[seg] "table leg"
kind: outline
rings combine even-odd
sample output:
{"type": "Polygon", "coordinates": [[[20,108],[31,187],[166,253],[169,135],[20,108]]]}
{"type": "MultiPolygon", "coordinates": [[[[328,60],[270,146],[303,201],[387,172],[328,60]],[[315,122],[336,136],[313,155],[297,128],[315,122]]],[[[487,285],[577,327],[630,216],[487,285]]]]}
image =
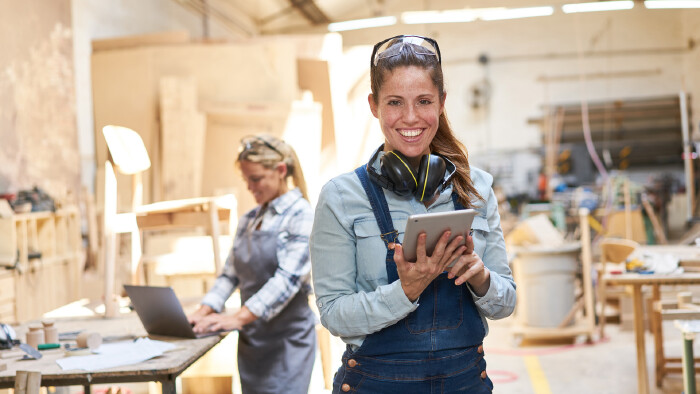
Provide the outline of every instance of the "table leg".
{"type": "Polygon", "coordinates": [[[696,394],[696,388],[694,359],[693,346],[694,334],[690,333],[683,333],[683,340],[684,346],[682,355],[683,365],[683,372],[684,394],[696,394]]]}
{"type": "Polygon", "coordinates": [[[647,308],[650,326],[653,335],[655,366],[655,379],[656,387],[661,388],[666,372],[666,360],[663,343],[663,334],[661,313],[656,310],[654,306],[661,302],[660,287],[657,285],[652,285],[652,297],[647,308]]]}
{"type": "Polygon", "coordinates": [[[162,394],[176,394],[176,389],[175,380],[176,379],[172,378],[171,379],[161,380],[160,382],[162,386],[162,394]]]}
{"type": "Polygon", "coordinates": [[[634,321],[634,327],[637,352],[638,387],[638,392],[641,394],[649,394],[648,379],[648,374],[646,362],[645,336],[644,323],[644,315],[642,291],[641,284],[637,285],[632,285],[633,293],[634,321]]]}
{"type": "Polygon", "coordinates": [[[91,387],[88,383],[87,385],[83,385],[84,389],[84,394],[91,394],[91,387]]]}

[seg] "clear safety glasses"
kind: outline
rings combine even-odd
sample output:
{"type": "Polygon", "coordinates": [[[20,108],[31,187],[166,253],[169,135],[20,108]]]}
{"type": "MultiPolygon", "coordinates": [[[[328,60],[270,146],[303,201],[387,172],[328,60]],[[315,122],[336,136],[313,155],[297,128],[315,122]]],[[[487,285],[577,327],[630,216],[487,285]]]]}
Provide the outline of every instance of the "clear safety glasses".
{"type": "Polygon", "coordinates": [[[424,55],[435,56],[441,65],[441,57],[439,48],[437,42],[431,38],[412,35],[400,35],[392,37],[375,44],[372,55],[372,66],[376,67],[379,60],[399,55],[406,44],[413,44],[409,47],[417,54],[424,55]]]}

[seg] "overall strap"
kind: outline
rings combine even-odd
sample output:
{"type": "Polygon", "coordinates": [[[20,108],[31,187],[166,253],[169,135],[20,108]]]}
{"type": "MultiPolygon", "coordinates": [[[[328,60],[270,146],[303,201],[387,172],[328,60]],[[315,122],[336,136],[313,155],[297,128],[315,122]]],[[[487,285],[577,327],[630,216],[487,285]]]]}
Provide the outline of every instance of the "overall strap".
{"type": "Polygon", "coordinates": [[[466,209],[459,201],[457,193],[453,192],[451,196],[453,201],[454,207],[455,205],[455,210],[462,210],[466,209]]]}
{"type": "Polygon", "coordinates": [[[398,275],[395,264],[393,260],[394,251],[388,248],[389,243],[398,242],[398,231],[394,228],[387,202],[382,189],[370,180],[365,165],[356,168],[355,172],[359,179],[368,197],[373,212],[381,233],[381,238],[384,242],[387,249],[386,266],[389,282],[390,283],[398,279],[398,275]]]}

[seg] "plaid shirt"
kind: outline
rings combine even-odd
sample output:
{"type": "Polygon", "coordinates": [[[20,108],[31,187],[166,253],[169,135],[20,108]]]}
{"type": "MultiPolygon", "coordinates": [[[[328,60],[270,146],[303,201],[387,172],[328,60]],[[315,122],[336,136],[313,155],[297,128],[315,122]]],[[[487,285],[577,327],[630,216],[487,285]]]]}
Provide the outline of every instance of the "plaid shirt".
{"type": "MultiPolygon", "coordinates": [[[[311,267],[308,243],[313,221],[313,211],[308,201],[304,199],[298,187],[271,201],[261,216],[263,220],[259,231],[268,231],[275,228],[279,229],[276,243],[278,266],[273,276],[268,279],[261,289],[245,301],[245,306],[254,314],[265,321],[269,321],[283,309],[298,291],[308,294],[312,293],[310,278],[311,267]]],[[[235,273],[233,247],[227,258],[222,274],[216,280],[213,287],[202,300],[202,304],[212,307],[215,311],[220,312],[224,309],[224,304],[241,281],[235,273]]],[[[249,230],[254,228],[254,224],[262,206],[258,206],[241,217],[236,234],[236,240],[246,237],[249,230]]]]}

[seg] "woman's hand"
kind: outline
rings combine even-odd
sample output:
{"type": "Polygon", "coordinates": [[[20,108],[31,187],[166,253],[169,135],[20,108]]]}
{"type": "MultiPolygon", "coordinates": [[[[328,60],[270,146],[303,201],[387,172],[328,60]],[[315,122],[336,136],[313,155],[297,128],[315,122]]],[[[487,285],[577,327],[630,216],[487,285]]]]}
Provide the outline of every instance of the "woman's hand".
{"type": "Polygon", "coordinates": [[[431,282],[444,271],[449,263],[459,257],[466,251],[466,247],[459,244],[463,241],[463,236],[458,236],[449,243],[451,232],[448,230],[443,233],[434,250],[432,256],[427,256],[426,249],[426,234],[422,233],[418,236],[417,249],[416,247],[417,259],[416,263],[405,260],[401,244],[390,244],[389,246],[395,250],[394,258],[403,290],[410,301],[414,302],[431,282]]]}
{"type": "Polygon", "coordinates": [[[490,285],[490,273],[481,259],[474,250],[473,238],[471,234],[466,238],[466,251],[450,269],[448,275],[450,279],[457,277],[455,281],[455,285],[461,285],[466,282],[468,282],[477,296],[484,296],[488,290],[490,285]]]}
{"type": "Polygon", "coordinates": [[[200,307],[193,313],[187,317],[190,324],[193,325],[197,324],[198,322],[206,316],[215,312],[210,306],[206,305],[200,305],[200,307]]]}
{"type": "Polygon", "coordinates": [[[218,331],[226,331],[239,330],[245,325],[258,319],[247,307],[244,306],[233,314],[226,314],[212,313],[207,315],[196,322],[193,328],[194,332],[198,333],[218,331]]]}

